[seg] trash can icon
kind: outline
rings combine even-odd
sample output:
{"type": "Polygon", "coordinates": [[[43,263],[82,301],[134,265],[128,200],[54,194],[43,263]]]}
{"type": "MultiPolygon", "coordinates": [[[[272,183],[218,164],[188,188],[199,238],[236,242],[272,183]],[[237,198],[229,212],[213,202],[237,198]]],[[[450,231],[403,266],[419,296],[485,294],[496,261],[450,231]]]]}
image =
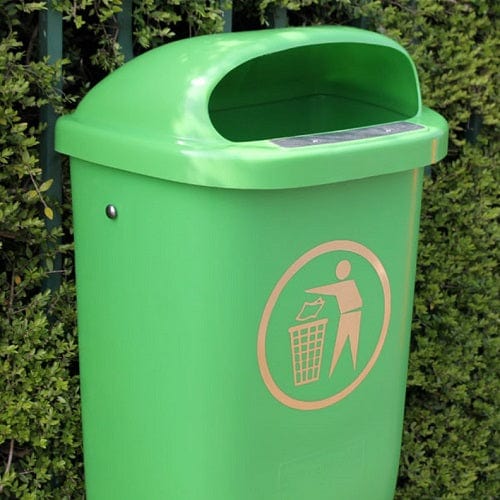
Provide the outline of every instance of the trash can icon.
{"type": "Polygon", "coordinates": [[[56,149],[70,157],[72,191],[86,494],[89,500],[177,499],[182,500],[275,500],[392,498],[397,474],[402,427],[423,167],[442,159],[447,149],[447,125],[443,118],[422,104],[415,66],[402,46],[379,34],[347,27],[310,27],[208,35],[170,43],[131,60],[92,88],[73,113],[57,120],[56,149]]]}
{"type": "Polygon", "coordinates": [[[324,299],[318,298],[315,302],[311,303],[305,302],[299,314],[297,315],[296,320],[301,321],[305,321],[289,328],[292,356],[292,361],[294,381],[296,386],[313,382],[319,380],[322,360],[324,340],[328,318],[315,320],[324,305],[324,299]],[[315,311],[305,316],[307,308],[315,311]]]}

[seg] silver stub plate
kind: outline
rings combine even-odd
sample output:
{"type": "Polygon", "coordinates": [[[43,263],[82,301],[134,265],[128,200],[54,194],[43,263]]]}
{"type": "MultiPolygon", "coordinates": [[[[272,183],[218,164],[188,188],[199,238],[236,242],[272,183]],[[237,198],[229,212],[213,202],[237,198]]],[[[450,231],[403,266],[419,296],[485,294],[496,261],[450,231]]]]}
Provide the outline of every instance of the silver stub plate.
{"type": "Polygon", "coordinates": [[[285,138],[281,138],[270,140],[275,144],[287,148],[329,144],[387,136],[405,132],[416,131],[424,128],[423,126],[407,122],[397,122],[388,124],[372,126],[368,127],[351,130],[311,135],[289,137],[285,138]]]}

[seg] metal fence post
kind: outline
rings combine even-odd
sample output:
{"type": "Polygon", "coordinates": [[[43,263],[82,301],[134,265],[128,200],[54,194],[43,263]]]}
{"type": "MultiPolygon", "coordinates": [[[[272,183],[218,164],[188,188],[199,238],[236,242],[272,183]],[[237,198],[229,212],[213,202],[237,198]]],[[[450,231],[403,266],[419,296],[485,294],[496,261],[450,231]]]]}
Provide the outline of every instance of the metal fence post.
{"type": "Polygon", "coordinates": [[[228,2],[227,0],[220,0],[219,4],[222,12],[222,16],[224,23],[223,28],[223,32],[227,33],[228,32],[232,32],[233,19],[232,12],[232,2],[228,2]]]}
{"type": "Polygon", "coordinates": [[[118,30],[118,42],[120,45],[125,58],[125,62],[128,61],[134,57],[133,51],[132,20],[132,0],[123,0],[122,5],[122,10],[117,14],[118,30]]]}
{"type": "MultiPolygon", "coordinates": [[[[54,149],[54,132],[57,115],[51,103],[42,106],[40,120],[47,125],[40,138],[40,163],[42,171],[42,182],[52,178],[53,182],[46,194],[48,200],[60,205],[62,201],[62,178],[61,159],[54,149]]],[[[62,58],[62,14],[52,9],[52,1],[48,0],[46,10],[41,11],[39,17],[39,32],[40,54],[42,58],[47,57],[50,65],[62,58]]],[[[56,254],[53,265],[49,270],[48,276],[45,282],[45,288],[56,290],[61,285],[62,259],[60,254],[56,254]]],[[[47,229],[50,230],[61,225],[61,218],[59,210],[53,210],[54,215],[52,219],[45,219],[47,229]]],[[[58,90],[62,90],[62,80],[55,85],[58,90]]]]}
{"type": "Polygon", "coordinates": [[[287,9],[285,8],[276,8],[272,14],[271,23],[270,23],[272,28],[283,28],[288,26],[288,18],[287,9]]]}

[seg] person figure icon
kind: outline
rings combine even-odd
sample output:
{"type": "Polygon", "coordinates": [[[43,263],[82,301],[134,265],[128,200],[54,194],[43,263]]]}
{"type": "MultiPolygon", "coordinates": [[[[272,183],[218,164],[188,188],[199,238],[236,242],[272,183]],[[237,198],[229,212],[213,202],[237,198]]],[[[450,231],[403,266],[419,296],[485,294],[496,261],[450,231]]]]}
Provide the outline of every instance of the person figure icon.
{"type": "Polygon", "coordinates": [[[347,279],[351,271],[351,263],[347,260],[343,260],[336,266],[336,276],[339,281],[335,283],[306,290],[307,293],[324,295],[336,297],[340,313],[340,318],[329,373],[329,377],[331,377],[336,366],[347,339],[349,338],[353,368],[356,369],[357,356],[361,321],[361,310],[363,303],[362,299],[355,281],[347,279]]]}

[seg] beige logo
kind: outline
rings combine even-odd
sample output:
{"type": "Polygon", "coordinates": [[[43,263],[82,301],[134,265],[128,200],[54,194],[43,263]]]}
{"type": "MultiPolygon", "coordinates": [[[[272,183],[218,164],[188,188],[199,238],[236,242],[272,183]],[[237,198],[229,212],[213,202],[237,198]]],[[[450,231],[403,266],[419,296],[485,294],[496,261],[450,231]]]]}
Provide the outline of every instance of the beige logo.
{"type": "MultiPolygon", "coordinates": [[[[266,386],[276,399],[289,407],[301,410],[312,410],[327,407],[341,400],[357,388],[375,365],[384,344],[389,324],[391,302],[389,281],[385,269],[376,255],[366,247],[356,242],[345,240],[336,240],[319,245],[307,252],[294,262],[277,283],[266,304],[259,327],[257,352],[260,371],[266,386]],[[274,311],[282,296],[298,274],[304,275],[304,269],[320,257],[342,255],[342,257],[324,278],[320,282],[301,291],[309,298],[303,302],[293,324],[288,326],[291,363],[290,377],[294,388],[302,388],[318,384],[322,380],[335,380],[335,371],[345,347],[349,345],[353,379],[340,389],[334,385],[323,382],[323,386],[332,393],[318,399],[301,399],[292,391],[283,389],[271,372],[266,344],[274,311]],[[356,280],[350,276],[355,261],[367,268],[376,278],[375,289],[379,291],[381,312],[373,347],[363,368],[357,371],[359,346],[362,341],[361,330],[364,306],[364,301],[356,280]],[[336,324],[325,314],[325,305],[334,304],[338,313],[336,324]],[[327,374],[322,374],[323,358],[327,356],[326,345],[332,345],[327,374]]],[[[285,371],[281,366],[275,369],[281,373],[285,371]]],[[[368,324],[369,329],[373,330],[372,325],[368,324]]]]}

